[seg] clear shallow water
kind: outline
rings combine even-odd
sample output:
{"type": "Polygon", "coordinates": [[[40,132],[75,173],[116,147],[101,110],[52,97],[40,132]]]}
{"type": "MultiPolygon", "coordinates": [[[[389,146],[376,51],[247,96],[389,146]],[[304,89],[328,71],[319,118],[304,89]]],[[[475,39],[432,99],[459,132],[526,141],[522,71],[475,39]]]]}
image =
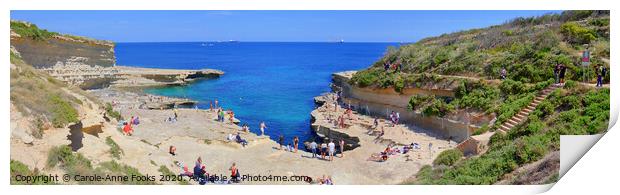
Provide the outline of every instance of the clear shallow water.
{"type": "Polygon", "coordinates": [[[184,86],[146,89],[145,92],[159,95],[188,98],[199,101],[198,108],[209,109],[209,101],[217,99],[225,109],[232,109],[241,122],[249,124],[252,132],[260,133],[258,126],[261,121],[265,121],[268,128],[265,133],[275,140],[281,133],[288,141],[294,136],[299,136],[302,141],[312,138],[313,134],[310,128],[310,112],[315,108],[313,98],[330,90],[331,74],[339,71],[363,69],[369,66],[381,57],[389,45],[397,46],[397,43],[270,43],[262,42],[246,43],[207,43],[195,42],[191,43],[118,43],[115,48],[118,65],[179,69],[193,69],[210,68],[225,71],[224,75],[217,79],[203,80],[184,86]]]}

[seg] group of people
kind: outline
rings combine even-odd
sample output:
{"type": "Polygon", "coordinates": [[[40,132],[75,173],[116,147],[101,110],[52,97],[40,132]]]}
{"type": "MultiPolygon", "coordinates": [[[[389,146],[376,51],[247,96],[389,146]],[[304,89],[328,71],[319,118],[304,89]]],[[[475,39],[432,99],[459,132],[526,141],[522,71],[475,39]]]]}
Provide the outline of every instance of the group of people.
{"type": "MultiPolygon", "coordinates": [[[[381,153],[370,155],[372,156],[368,159],[371,160],[383,162],[388,160],[390,156],[395,155],[402,154],[406,154],[414,149],[421,149],[420,145],[417,143],[412,143],[409,145],[402,146],[402,149],[401,149],[392,145],[388,145],[384,151],[380,152],[381,153]]],[[[429,143],[429,150],[432,146],[432,143],[429,143]]]]}
{"type": "Polygon", "coordinates": [[[230,123],[234,123],[234,112],[232,110],[224,111],[220,106],[217,111],[217,117],[218,115],[217,121],[222,122],[222,123],[226,121],[226,115],[228,115],[228,119],[230,123]]]}
{"type": "Polygon", "coordinates": [[[287,151],[296,153],[298,152],[299,138],[296,136],[294,136],[292,142],[293,142],[292,146],[290,142],[285,146],[284,145],[284,136],[280,134],[278,142],[279,144],[279,149],[282,150],[284,150],[283,149],[287,151]]]}
{"type": "Polygon", "coordinates": [[[554,69],[555,83],[558,84],[563,84],[564,82],[564,81],[566,70],[567,67],[564,64],[560,63],[556,64],[556,65],[554,69]]]}
{"type": "Polygon", "coordinates": [[[386,71],[386,72],[390,70],[391,69],[395,71],[402,71],[402,63],[398,61],[394,63],[390,63],[389,61],[385,61],[383,65],[384,67],[384,71],[386,71]]]}
{"type": "Polygon", "coordinates": [[[177,121],[178,119],[178,112],[176,108],[174,108],[173,111],[173,116],[169,117],[166,119],[165,120],[166,122],[173,123],[177,121]]]}
{"type": "Polygon", "coordinates": [[[232,141],[233,141],[240,144],[244,147],[248,144],[247,140],[243,139],[238,131],[235,135],[231,134],[230,133],[227,137],[227,140],[232,141]]]}
{"type": "Polygon", "coordinates": [[[229,183],[236,183],[240,182],[241,177],[239,171],[235,162],[234,161],[229,169],[230,173],[231,171],[230,179],[226,181],[223,181],[223,178],[218,178],[221,180],[216,182],[216,177],[212,177],[206,170],[206,167],[200,156],[196,161],[193,170],[194,171],[190,171],[187,165],[184,165],[180,163],[176,165],[182,168],[180,175],[182,176],[186,176],[196,181],[201,185],[207,184],[207,182],[224,184],[229,183]]]}
{"type": "MultiPolygon", "coordinates": [[[[312,154],[312,158],[317,158],[318,156],[318,152],[320,152],[321,159],[326,160],[333,161],[333,157],[335,156],[336,148],[336,146],[332,139],[327,143],[323,142],[320,146],[319,150],[319,145],[314,141],[313,140],[310,144],[310,149],[312,154]],[[328,155],[329,159],[326,158],[328,155]]],[[[341,158],[344,157],[344,149],[345,141],[341,139],[339,143],[340,149],[341,158]]]]}
{"type": "Polygon", "coordinates": [[[122,130],[125,135],[130,136],[133,134],[133,125],[139,125],[140,123],[139,117],[135,116],[136,117],[132,116],[129,121],[121,121],[121,122],[123,126],[122,130]]]}

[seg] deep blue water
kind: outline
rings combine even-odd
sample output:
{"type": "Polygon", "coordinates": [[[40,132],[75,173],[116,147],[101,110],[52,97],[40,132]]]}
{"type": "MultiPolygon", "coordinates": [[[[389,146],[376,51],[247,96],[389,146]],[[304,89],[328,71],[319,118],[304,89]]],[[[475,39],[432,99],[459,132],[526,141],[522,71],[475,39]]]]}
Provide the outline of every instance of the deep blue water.
{"type": "Polygon", "coordinates": [[[241,122],[249,124],[252,132],[259,133],[258,123],[265,121],[268,127],[265,133],[275,140],[282,133],[288,141],[294,136],[299,136],[302,141],[313,137],[310,127],[310,112],[315,108],[312,98],[330,90],[331,74],[339,71],[363,69],[369,66],[381,57],[389,45],[397,46],[395,43],[277,43],[255,42],[225,43],[209,43],[194,42],[190,43],[118,43],[115,48],[118,65],[179,69],[193,69],[210,68],[225,71],[224,75],[217,79],[202,80],[186,86],[146,89],[146,93],[177,97],[184,97],[199,101],[199,108],[209,109],[209,101],[216,99],[227,109],[232,109],[241,122]]]}

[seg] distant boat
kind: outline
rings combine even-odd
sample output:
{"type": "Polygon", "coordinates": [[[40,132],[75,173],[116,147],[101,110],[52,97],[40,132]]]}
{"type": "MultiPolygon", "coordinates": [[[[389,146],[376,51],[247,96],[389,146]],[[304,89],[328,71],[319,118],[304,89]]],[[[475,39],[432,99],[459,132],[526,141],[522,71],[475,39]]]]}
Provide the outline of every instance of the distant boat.
{"type": "Polygon", "coordinates": [[[232,43],[238,43],[240,41],[234,40],[230,40],[227,42],[232,43]]]}
{"type": "Polygon", "coordinates": [[[344,40],[342,39],[341,38],[340,43],[344,43],[344,40]]]}

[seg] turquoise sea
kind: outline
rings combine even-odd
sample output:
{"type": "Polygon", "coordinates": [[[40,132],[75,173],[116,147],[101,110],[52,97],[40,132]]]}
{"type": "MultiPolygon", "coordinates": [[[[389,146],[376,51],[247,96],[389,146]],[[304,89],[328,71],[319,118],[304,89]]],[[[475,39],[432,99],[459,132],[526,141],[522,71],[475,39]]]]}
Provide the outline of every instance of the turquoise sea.
{"type": "Polygon", "coordinates": [[[299,136],[301,140],[308,140],[314,136],[310,128],[310,113],[315,107],[313,98],[330,90],[331,74],[339,71],[363,69],[371,65],[382,56],[388,46],[398,46],[398,43],[317,43],[301,42],[297,43],[273,42],[196,42],[168,43],[118,43],[115,48],[118,65],[178,69],[195,69],[210,68],[225,71],[224,75],[217,79],[203,80],[184,86],[146,89],[146,93],[168,96],[188,98],[199,101],[199,108],[208,109],[210,100],[216,99],[227,109],[232,109],[240,120],[250,126],[252,132],[259,133],[258,123],[265,121],[268,128],[265,133],[275,139],[282,134],[288,140],[295,136],[299,136]]]}

